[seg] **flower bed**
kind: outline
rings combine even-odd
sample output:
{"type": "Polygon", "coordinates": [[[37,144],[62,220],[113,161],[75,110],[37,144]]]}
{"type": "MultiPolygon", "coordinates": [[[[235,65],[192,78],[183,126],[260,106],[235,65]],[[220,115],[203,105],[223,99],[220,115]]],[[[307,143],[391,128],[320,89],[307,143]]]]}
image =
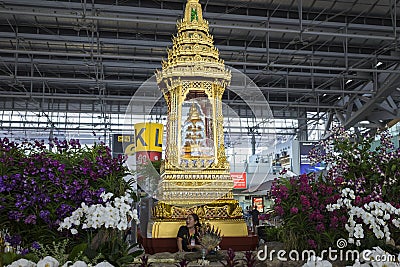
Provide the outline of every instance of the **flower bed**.
{"type": "MultiPolygon", "coordinates": [[[[124,177],[129,174],[122,157],[112,158],[110,149],[103,144],[96,144],[92,147],[82,147],[78,140],[63,141],[55,140],[46,146],[43,141],[16,143],[5,138],[0,140],[0,222],[1,236],[0,243],[7,246],[8,254],[2,258],[3,262],[17,259],[22,257],[40,260],[35,252],[54,243],[60,244],[62,240],[68,240],[68,244],[64,248],[64,253],[90,261],[96,260],[100,261],[104,259],[115,265],[120,265],[123,261],[117,262],[117,258],[126,257],[126,260],[131,260],[125,240],[126,232],[132,220],[137,219],[137,215],[131,205],[135,195],[130,189],[133,180],[126,181],[124,177]]],[[[47,253],[56,253],[48,249],[47,253]]]]}
{"type": "Polygon", "coordinates": [[[338,127],[327,140],[323,140],[312,152],[310,156],[313,163],[323,163],[327,165],[327,170],[319,174],[304,174],[298,177],[288,179],[282,178],[276,181],[272,189],[272,194],[275,199],[274,211],[284,222],[278,235],[285,245],[286,249],[306,250],[311,249],[320,252],[329,248],[337,248],[337,241],[344,238],[348,249],[355,249],[360,251],[374,247],[380,247],[392,254],[398,255],[400,242],[400,204],[399,200],[400,190],[400,149],[395,149],[390,136],[386,131],[379,132],[376,136],[369,135],[359,136],[347,132],[338,127]]]}

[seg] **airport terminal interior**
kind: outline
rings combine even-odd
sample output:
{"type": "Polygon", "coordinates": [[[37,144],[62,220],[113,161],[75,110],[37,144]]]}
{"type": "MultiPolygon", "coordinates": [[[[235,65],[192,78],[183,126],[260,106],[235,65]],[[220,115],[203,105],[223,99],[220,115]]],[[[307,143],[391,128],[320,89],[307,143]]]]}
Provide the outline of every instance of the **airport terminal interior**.
{"type": "MultiPolygon", "coordinates": [[[[102,145],[109,147],[114,161],[120,161],[122,156],[135,181],[135,200],[129,199],[129,232],[123,238],[141,242],[146,253],[153,254],[159,251],[177,252],[176,233],[189,214],[199,214],[203,223],[213,223],[225,236],[225,240],[215,232],[208,233],[218,238],[224,250],[231,246],[243,251],[248,246],[255,252],[263,233],[276,234],[274,229],[283,225],[283,244],[289,243],[285,236],[316,249],[320,249],[344,232],[353,217],[335,217],[324,222],[313,212],[309,223],[315,230],[303,225],[304,236],[314,234],[320,238],[298,236],[290,230],[299,226],[287,227],[311,205],[305,199],[308,192],[318,206],[317,194],[337,191],[329,182],[336,179],[335,173],[351,173],[349,184],[367,183],[373,200],[390,202],[383,218],[393,218],[392,240],[386,229],[374,234],[399,250],[400,205],[396,199],[399,181],[398,161],[400,141],[400,0],[59,0],[0,0],[0,144],[3,157],[13,148],[9,141],[18,142],[44,140],[43,148],[35,142],[36,147],[56,152],[55,144],[62,153],[61,140],[76,140],[97,152],[98,163],[89,165],[89,157],[70,170],[83,169],[82,179],[95,173],[121,171],[102,161],[102,145]],[[324,151],[321,157],[331,163],[326,155],[343,155],[324,172],[327,162],[312,163],[309,157],[322,141],[331,140],[338,128],[352,134],[351,141],[340,148],[350,149],[355,142],[354,154],[324,151]],[[361,175],[355,165],[363,154],[382,156],[382,161],[360,163],[361,175]],[[384,130],[391,135],[373,140],[367,138],[384,130]],[[309,173],[317,173],[325,179],[305,179],[309,173]],[[257,224],[271,228],[268,233],[257,231],[257,224]],[[152,170],[137,166],[151,161],[152,170]],[[328,243],[318,233],[332,234],[328,243]],[[279,184],[277,178],[290,182],[279,184]],[[386,187],[381,192],[375,186],[386,187]]],[[[0,209],[9,208],[7,220],[21,222],[23,214],[12,210],[26,203],[18,193],[8,193],[21,176],[13,173],[14,169],[33,159],[25,159],[14,165],[0,161],[0,209]],[[14,197],[17,204],[9,206],[14,197]]],[[[36,223],[36,219],[51,220],[42,209],[39,215],[23,217],[26,226],[4,224],[17,231],[36,223]]],[[[8,235],[0,220],[0,253],[8,235]]],[[[48,165],[31,174],[55,176],[48,165]]],[[[83,187],[65,186],[55,197],[83,187]]],[[[103,198],[111,198],[102,187],[93,194],[103,198]]],[[[131,176],[116,175],[115,181],[125,184],[131,176]]],[[[54,172],[62,173],[73,160],[68,160],[54,172]]],[[[333,210],[336,206],[323,202],[319,207],[333,210]]],[[[63,223],[57,216],[57,223],[69,230],[67,218],[63,223]]],[[[343,193],[337,192],[336,199],[347,196],[351,189],[343,193]]],[[[116,187],[115,201],[127,192],[118,191],[116,187]]],[[[71,214],[71,210],[57,210],[56,214],[71,214]]],[[[9,162],[25,153],[10,155],[9,162]]],[[[22,235],[23,242],[34,241],[22,235]]],[[[216,251],[219,243],[206,252],[216,251]]]]}
{"type": "MultiPolygon", "coordinates": [[[[249,181],[254,178],[253,186],[272,178],[266,175],[275,175],[282,166],[299,175],[301,171],[300,153],[310,144],[324,138],[332,127],[341,126],[356,132],[374,131],[387,125],[396,137],[399,131],[400,71],[399,16],[400,4],[394,0],[325,1],[305,0],[231,0],[201,0],[204,18],[208,20],[210,32],[214,39],[214,43],[227,67],[232,69],[233,77],[230,88],[223,93],[225,149],[233,172],[247,172],[249,181]]],[[[166,123],[167,104],[154,83],[156,70],[161,69],[161,61],[166,58],[172,46],[172,36],[177,33],[176,22],[182,18],[186,0],[47,1],[3,0],[0,7],[0,117],[0,136],[15,140],[60,138],[79,139],[83,145],[101,141],[112,146],[113,137],[132,131],[132,124],[144,122],[166,123]]]]}

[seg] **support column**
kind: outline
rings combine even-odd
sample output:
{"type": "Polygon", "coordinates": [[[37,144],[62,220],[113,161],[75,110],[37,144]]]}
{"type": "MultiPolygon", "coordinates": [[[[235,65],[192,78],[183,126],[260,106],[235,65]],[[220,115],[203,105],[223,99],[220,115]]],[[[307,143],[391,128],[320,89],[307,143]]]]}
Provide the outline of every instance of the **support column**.
{"type": "Polygon", "coordinates": [[[307,115],[306,110],[301,110],[299,111],[298,126],[297,139],[300,141],[307,141],[308,139],[308,130],[307,119],[307,115]]]}

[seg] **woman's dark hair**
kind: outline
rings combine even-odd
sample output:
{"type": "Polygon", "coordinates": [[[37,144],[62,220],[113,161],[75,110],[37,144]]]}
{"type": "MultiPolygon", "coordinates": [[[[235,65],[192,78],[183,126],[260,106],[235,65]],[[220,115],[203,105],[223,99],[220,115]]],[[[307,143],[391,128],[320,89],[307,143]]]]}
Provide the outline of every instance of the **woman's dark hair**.
{"type": "Polygon", "coordinates": [[[199,216],[197,214],[193,213],[190,213],[192,214],[188,214],[190,215],[195,219],[193,220],[197,221],[195,225],[195,227],[199,227],[200,229],[201,225],[200,223],[199,216]]]}

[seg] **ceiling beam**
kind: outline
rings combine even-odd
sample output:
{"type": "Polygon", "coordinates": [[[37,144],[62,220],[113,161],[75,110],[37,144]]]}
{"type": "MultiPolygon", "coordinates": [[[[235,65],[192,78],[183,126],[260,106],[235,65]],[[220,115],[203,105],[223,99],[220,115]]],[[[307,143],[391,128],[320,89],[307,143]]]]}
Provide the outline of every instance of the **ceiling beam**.
{"type": "MultiPolygon", "coordinates": [[[[0,91],[3,101],[7,98],[28,99],[49,99],[90,101],[96,101],[100,100],[109,101],[118,101],[128,103],[133,99],[139,103],[154,103],[159,98],[138,96],[133,95],[131,96],[125,96],[109,95],[105,96],[84,94],[65,94],[41,93],[20,92],[0,91]]],[[[336,109],[341,109],[341,107],[323,104],[319,104],[307,102],[298,102],[292,103],[284,101],[268,101],[269,107],[275,107],[310,108],[318,108],[322,110],[335,108],[336,109]]],[[[223,101],[225,104],[237,106],[249,106],[244,102],[233,100],[224,100],[223,101]]],[[[263,101],[255,101],[250,104],[255,107],[265,107],[267,102],[263,101]]],[[[161,92],[160,94],[160,99],[162,98],[161,92]]]]}
{"type": "MultiPolygon", "coordinates": [[[[45,82],[67,84],[85,86],[83,85],[91,86],[95,86],[98,84],[105,84],[109,86],[127,87],[132,90],[139,87],[146,82],[145,80],[141,81],[124,80],[98,79],[97,82],[93,79],[89,78],[59,77],[21,76],[17,76],[9,75],[11,76],[0,75],[0,80],[7,83],[24,82],[33,82],[40,83],[45,82]]],[[[280,86],[273,87],[262,86],[258,87],[261,91],[277,91],[282,92],[299,93],[328,94],[358,94],[356,95],[374,94],[374,91],[356,90],[328,89],[297,88],[279,87],[280,86]]],[[[240,89],[243,87],[239,86],[232,85],[228,88],[236,89],[240,89]]]]}
{"type": "MultiPolygon", "coordinates": [[[[289,33],[298,35],[300,34],[304,36],[308,35],[313,36],[342,37],[358,39],[368,39],[390,41],[395,41],[397,40],[396,36],[378,35],[379,31],[374,31],[375,35],[337,32],[337,29],[332,29],[332,32],[326,31],[310,30],[306,28],[302,31],[298,29],[279,28],[277,27],[272,28],[252,26],[214,24],[210,24],[210,28],[236,30],[244,30],[252,32],[289,33]]],[[[11,14],[18,15],[25,15],[41,17],[45,17],[66,18],[76,20],[83,19],[88,20],[109,21],[113,21],[137,23],[143,23],[148,25],[157,24],[176,26],[176,20],[169,21],[163,20],[155,20],[152,18],[147,19],[141,18],[123,18],[119,16],[114,16],[106,17],[98,15],[94,16],[86,14],[84,17],[77,15],[54,13],[44,13],[31,11],[7,10],[0,10],[0,14],[7,15],[11,14]]]]}
{"type": "MultiPolygon", "coordinates": [[[[353,126],[357,123],[365,118],[370,114],[376,111],[376,104],[383,102],[398,86],[399,88],[400,80],[400,75],[391,74],[391,75],[387,77],[383,84],[377,91],[374,97],[371,97],[364,105],[351,115],[351,117],[345,119],[344,124],[343,122],[343,127],[348,128],[353,126]]],[[[398,71],[400,68],[400,64],[396,68],[398,71]]]]}
{"type": "MultiPolygon", "coordinates": [[[[158,23],[153,19],[155,15],[159,18],[170,19],[174,26],[176,23],[176,18],[182,17],[182,10],[177,10],[157,8],[149,8],[123,5],[121,6],[117,5],[89,4],[85,6],[87,12],[94,10],[98,14],[106,14],[110,17],[103,17],[106,19],[112,17],[121,17],[121,15],[130,16],[140,16],[149,17],[153,23],[158,23]]],[[[282,25],[298,27],[299,22],[298,19],[293,19],[287,18],[243,15],[228,13],[222,13],[204,12],[204,17],[209,20],[236,22],[243,22],[247,23],[252,22],[259,23],[263,23],[267,22],[271,25],[282,25]]],[[[394,29],[390,26],[353,23],[346,23],[323,20],[322,21],[302,19],[302,23],[303,27],[318,28],[330,28],[335,30],[340,29],[357,30],[372,31],[392,34],[394,29]]],[[[27,0],[2,0],[3,7],[8,8],[21,6],[25,7],[40,8],[45,8],[61,10],[68,12],[75,10],[82,13],[82,3],[64,2],[62,6],[54,6],[54,2],[50,1],[43,1],[37,0],[33,1],[27,0]]],[[[43,12],[18,13],[29,15],[50,17],[52,13],[44,13],[43,12]]],[[[13,13],[18,10],[12,9],[13,13]]],[[[211,23],[211,27],[216,26],[211,23]]],[[[231,6],[235,6],[232,2],[231,6]]],[[[9,15],[9,10],[7,10],[9,15]]]]}

